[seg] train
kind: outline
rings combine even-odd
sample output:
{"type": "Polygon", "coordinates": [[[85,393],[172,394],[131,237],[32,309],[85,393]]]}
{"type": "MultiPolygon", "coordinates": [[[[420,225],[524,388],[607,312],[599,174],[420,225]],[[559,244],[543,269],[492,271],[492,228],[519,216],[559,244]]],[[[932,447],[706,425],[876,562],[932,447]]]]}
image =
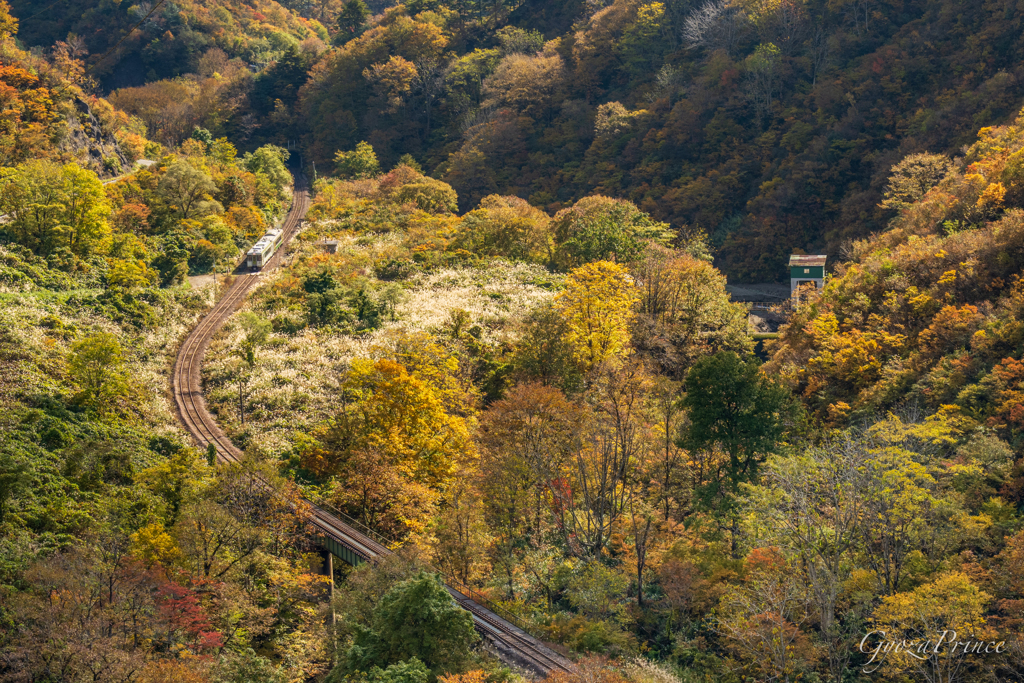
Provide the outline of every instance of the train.
{"type": "Polygon", "coordinates": [[[280,247],[283,242],[284,234],[283,230],[277,229],[271,229],[254,244],[247,253],[246,264],[251,271],[255,271],[260,269],[267,263],[280,247]]]}

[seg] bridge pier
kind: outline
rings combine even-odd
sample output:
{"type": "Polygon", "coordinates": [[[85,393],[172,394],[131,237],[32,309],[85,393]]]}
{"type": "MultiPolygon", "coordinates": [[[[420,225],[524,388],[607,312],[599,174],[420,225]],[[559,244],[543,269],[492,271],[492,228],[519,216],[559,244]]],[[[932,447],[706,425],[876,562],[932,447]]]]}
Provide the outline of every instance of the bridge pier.
{"type": "Polygon", "coordinates": [[[336,614],[333,609],[335,590],[333,560],[334,555],[329,549],[322,549],[319,553],[322,559],[323,574],[329,578],[329,603],[331,606],[331,623],[333,627],[336,623],[336,614]]]}

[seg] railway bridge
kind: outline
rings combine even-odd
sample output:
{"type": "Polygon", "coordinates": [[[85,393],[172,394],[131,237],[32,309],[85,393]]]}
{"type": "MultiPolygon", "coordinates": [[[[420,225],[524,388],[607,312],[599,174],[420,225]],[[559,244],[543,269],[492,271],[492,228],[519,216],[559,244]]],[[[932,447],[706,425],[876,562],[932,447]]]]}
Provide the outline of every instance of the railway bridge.
{"type": "MultiPolygon", "coordinates": [[[[213,307],[188,334],[179,348],[172,374],[172,388],[179,419],[200,447],[206,449],[212,444],[216,450],[218,459],[224,462],[238,461],[243,454],[222,431],[206,407],[202,389],[201,368],[204,355],[211,339],[244,300],[259,278],[259,274],[245,272],[240,265],[234,281],[213,307]]],[[[492,646],[504,662],[543,675],[553,671],[573,672],[574,668],[570,660],[550,648],[515,623],[512,615],[499,616],[499,610],[473,591],[450,580],[446,580],[447,589],[456,601],[472,615],[476,629],[492,646]]],[[[329,512],[321,506],[310,503],[310,521],[313,533],[324,550],[352,565],[376,560],[393,552],[373,532],[338,512],[329,512]]],[[[285,234],[283,244],[263,270],[267,271],[279,265],[289,241],[294,237],[309,206],[309,191],[301,175],[297,180],[292,206],[281,228],[285,234]]]]}

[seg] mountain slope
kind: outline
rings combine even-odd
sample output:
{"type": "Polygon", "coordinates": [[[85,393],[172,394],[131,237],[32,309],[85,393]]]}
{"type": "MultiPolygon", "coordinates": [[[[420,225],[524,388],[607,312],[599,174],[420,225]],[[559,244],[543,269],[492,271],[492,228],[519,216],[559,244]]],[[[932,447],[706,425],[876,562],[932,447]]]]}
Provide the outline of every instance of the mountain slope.
{"type": "Polygon", "coordinates": [[[170,78],[199,69],[202,56],[211,48],[222,50],[229,57],[239,57],[252,64],[265,64],[274,60],[284,51],[309,38],[327,39],[327,32],[318,21],[303,18],[273,0],[246,3],[239,0],[184,0],[159,4],[122,2],[96,4],[85,0],[62,1],[60,11],[40,12],[39,3],[28,0],[15,0],[11,4],[15,15],[23,19],[19,37],[27,45],[49,47],[57,41],[77,37],[75,44],[89,52],[87,63],[95,69],[93,74],[108,89],[139,85],[162,78],[170,78]],[[129,30],[141,22],[140,26],[128,36],[115,52],[107,54],[129,30]]]}
{"type": "Polygon", "coordinates": [[[0,156],[3,165],[15,165],[31,158],[47,158],[66,163],[73,161],[104,176],[116,175],[129,168],[132,163],[143,155],[147,143],[145,126],[100,98],[86,95],[69,75],[69,71],[81,73],[81,65],[66,54],[59,54],[50,62],[18,49],[11,42],[0,39],[0,156]],[[62,63],[68,70],[59,69],[62,63]]]}
{"type": "Polygon", "coordinates": [[[852,245],[852,261],[841,265],[817,302],[799,310],[776,345],[769,371],[785,376],[822,422],[841,425],[906,402],[927,411],[956,415],[964,426],[988,426],[1019,448],[1024,442],[1024,286],[1020,273],[1024,270],[1024,117],[1007,126],[982,129],[978,139],[955,164],[938,157],[915,156],[900,164],[890,184],[889,203],[902,204],[888,232],[852,245]]]}
{"type": "MultiPolygon", "coordinates": [[[[407,152],[455,187],[466,209],[491,192],[521,196],[551,212],[593,192],[630,199],[660,219],[706,229],[720,248],[720,263],[733,277],[774,280],[782,275],[785,259],[793,249],[837,251],[843,241],[880,230],[891,215],[876,206],[890,167],[908,153],[926,150],[954,152],[981,126],[1004,122],[1024,97],[1020,13],[1015,2],[899,2],[799,0],[765,3],[746,0],[725,6],[711,27],[687,39],[687,22],[695,19],[703,3],[618,0],[581,20],[545,46],[495,32],[503,17],[466,23],[454,3],[416,3],[436,10],[422,13],[394,8],[361,36],[331,52],[313,71],[302,98],[310,150],[320,168],[338,151],[367,139],[388,165],[407,152]],[[434,48],[403,40],[417,32],[436,32],[434,48]]],[[[510,16],[525,27],[540,26],[550,8],[526,2],[510,16]]]]}

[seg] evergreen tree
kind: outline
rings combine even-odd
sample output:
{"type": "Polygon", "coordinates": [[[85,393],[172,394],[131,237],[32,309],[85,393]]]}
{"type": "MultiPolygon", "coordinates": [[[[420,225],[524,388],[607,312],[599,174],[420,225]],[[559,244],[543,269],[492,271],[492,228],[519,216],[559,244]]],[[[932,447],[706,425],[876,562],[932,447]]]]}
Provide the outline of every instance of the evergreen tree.
{"type": "Polygon", "coordinates": [[[470,645],[477,640],[471,615],[457,605],[437,576],[420,572],[416,577],[400,583],[387,592],[375,607],[370,629],[363,627],[357,630],[355,641],[349,651],[347,666],[350,671],[367,671],[374,667],[386,667],[415,658],[427,666],[433,675],[456,672],[463,668],[468,658],[470,645]]]}
{"type": "Polygon", "coordinates": [[[685,448],[706,450],[719,449],[728,457],[720,477],[708,484],[702,493],[705,500],[716,498],[721,492],[735,492],[741,483],[754,480],[759,466],[782,439],[794,418],[798,408],[789,390],[761,373],[756,361],[744,361],[735,352],[721,351],[697,361],[686,376],[686,394],[680,404],[688,411],[690,423],[679,445],[685,448]]]}
{"type": "Polygon", "coordinates": [[[359,36],[364,32],[367,20],[371,13],[363,0],[347,0],[338,17],[338,32],[335,37],[338,44],[343,44],[359,36]]]}

